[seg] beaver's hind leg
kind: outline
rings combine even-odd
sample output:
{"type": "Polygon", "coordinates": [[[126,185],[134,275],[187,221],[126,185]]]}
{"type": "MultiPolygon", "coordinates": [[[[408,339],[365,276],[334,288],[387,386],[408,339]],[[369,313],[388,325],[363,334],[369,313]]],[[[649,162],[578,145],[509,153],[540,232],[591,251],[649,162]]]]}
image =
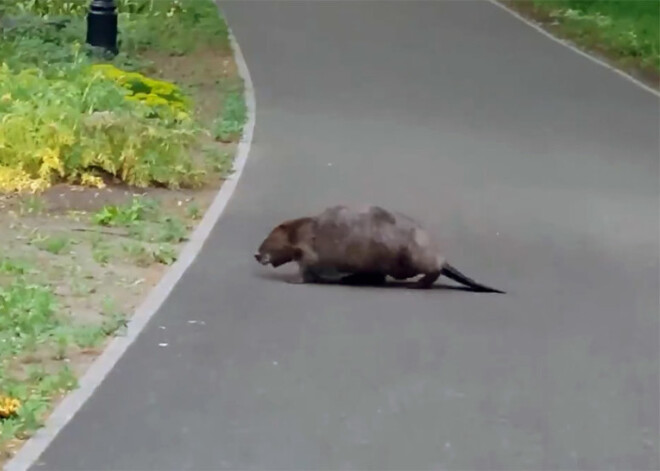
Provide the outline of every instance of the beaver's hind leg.
{"type": "Polygon", "coordinates": [[[413,288],[422,289],[429,289],[441,275],[441,271],[435,271],[426,274],[413,285],[413,288]]]}
{"type": "Polygon", "coordinates": [[[360,285],[377,286],[384,285],[386,281],[386,275],[379,273],[373,273],[365,272],[363,273],[355,273],[345,276],[341,280],[341,284],[356,285],[360,285]]]}

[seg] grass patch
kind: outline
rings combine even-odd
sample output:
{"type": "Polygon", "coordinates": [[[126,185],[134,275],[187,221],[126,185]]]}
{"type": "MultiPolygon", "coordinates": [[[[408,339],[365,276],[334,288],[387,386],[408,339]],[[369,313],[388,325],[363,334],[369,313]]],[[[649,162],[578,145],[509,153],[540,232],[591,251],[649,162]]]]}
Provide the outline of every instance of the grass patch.
{"type": "Polygon", "coordinates": [[[108,335],[113,333],[123,325],[122,317],[112,313],[102,324],[76,325],[71,322],[71,317],[62,311],[56,295],[49,285],[37,281],[34,274],[39,272],[24,261],[3,256],[0,260],[0,274],[11,276],[0,283],[0,365],[0,396],[5,402],[9,399],[15,400],[18,406],[12,413],[0,418],[0,447],[15,438],[26,438],[41,425],[50,401],[76,385],[76,377],[67,365],[56,365],[55,360],[65,359],[67,350],[73,343],[80,346],[97,345],[108,335]],[[34,355],[40,356],[41,361],[34,365],[34,355]]]}
{"type": "Polygon", "coordinates": [[[660,75],[660,2],[653,0],[515,0],[506,2],[518,10],[531,16],[561,35],[574,41],[579,45],[603,54],[625,68],[635,68],[652,80],[657,88],[660,75]]]}

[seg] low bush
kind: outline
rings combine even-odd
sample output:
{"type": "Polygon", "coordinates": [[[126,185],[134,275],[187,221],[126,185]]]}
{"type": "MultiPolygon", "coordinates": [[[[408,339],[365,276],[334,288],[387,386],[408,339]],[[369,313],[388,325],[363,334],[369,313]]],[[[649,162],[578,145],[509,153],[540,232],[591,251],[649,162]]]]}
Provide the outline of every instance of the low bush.
{"type": "Polygon", "coordinates": [[[0,69],[0,191],[41,191],[57,181],[103,186],[101,177],[104,173],[116,177],[127,183],[142,187],[153,184],[170,187],[195,186],[203,172],[190,158],[190,151],[195,145],[198,129],[188,116],[180,110],[183,101],[169,102],[157,94],[153,96],[161,100],[150,103],[150,94],[145,94],[146,100],[131,99],[131,93],[101,73],[96,73],[84,60],[60,71],[60,77],[52,78],[38,68],[15,71],[5,64],[0,69]]]}

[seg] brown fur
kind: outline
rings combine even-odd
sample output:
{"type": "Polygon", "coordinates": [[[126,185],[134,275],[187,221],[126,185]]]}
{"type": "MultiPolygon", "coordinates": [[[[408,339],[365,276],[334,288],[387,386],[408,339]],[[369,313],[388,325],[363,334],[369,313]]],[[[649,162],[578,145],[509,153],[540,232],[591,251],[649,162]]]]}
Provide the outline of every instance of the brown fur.
{"type": "Polygon", "coordinates": [[[423,275],[416,285],[421,288],[428,288],[443,274],[478,291],[498,291],[481,285],[466,277],[445,261],[431,236],[415,221],[403,214],[388,211],[378,206],[355,208],[344,206],[333,206],[314,217],[306,217],[284,221],[272,230],[262,243],[255,255],[256,260],[263,265],[273,264],[274,268],[293,261],[298,263],[302,282],[325,282],[332,278],[338,278],[345,282],[376,284],[384,283],[386,275],[401,280],[423,275]]]}

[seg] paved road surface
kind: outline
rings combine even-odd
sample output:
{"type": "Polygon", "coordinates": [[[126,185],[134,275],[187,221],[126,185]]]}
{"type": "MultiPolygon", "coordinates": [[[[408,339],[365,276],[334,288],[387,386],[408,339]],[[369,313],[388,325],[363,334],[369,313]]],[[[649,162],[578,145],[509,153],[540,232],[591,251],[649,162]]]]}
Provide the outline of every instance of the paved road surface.
{"type": "Polygon", "coordinates": [[[239,187],[203,252],[161,310],[93,396],[45,452],[38,470],[363,470],[658,469],[658,337],[659,263],[658,98],[544,37],[491,4],[478,2],[242,1],[223,4],[251,70],[257,94],[256,133],[251,155],[239,187]],[[507,295],[465,293],[458,291],[293,286],[256,264],[251,255],[265,233],[280,219],[312,212],[339,201],[378,203],[419,216],[443,239],[456,265],[477,279],[508,291],[507,295]]]}

